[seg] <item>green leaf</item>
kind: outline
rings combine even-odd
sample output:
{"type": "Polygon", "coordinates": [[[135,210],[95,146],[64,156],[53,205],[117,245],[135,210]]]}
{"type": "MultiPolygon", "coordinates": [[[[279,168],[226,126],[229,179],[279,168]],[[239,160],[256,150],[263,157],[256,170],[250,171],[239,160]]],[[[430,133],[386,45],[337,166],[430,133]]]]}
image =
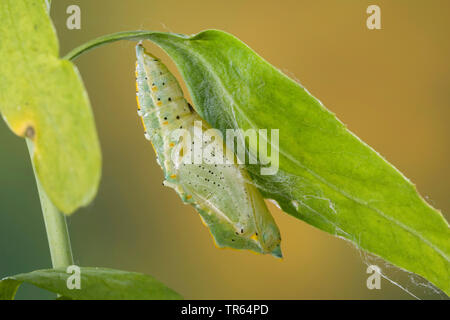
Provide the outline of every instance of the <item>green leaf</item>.
{"type": "Polygon", "coordinates": [[[59,210],[69,215],[80,206],[87,205],[95,196],[100,179],[101,165],[101,154],[93,117],[88,98],[77,70],[70,61],[58,59],[58,44],[54,28],[47,13],[47,3],[43,0],[1,0],[0,6],[0,113],[13,132],[20,136],[30,138],[34,144],[34,152],[32,159],[39,179],[46,193],[59,210]]]}
{"type": "MultiPolygon", "coordinates": [[[[84,52],[102,44],[122,39],[134,40],[148,39],[159,45],[175,62],[182,74],[192,97],[196,110],[214,127],[224,131],[229,128],[236,129],[279,129],[279,169],[276,175],[260,176],[258,168],[249,167],[253,177],[265,197],[276,200],[284,211],[316,227],[352,242],[358,247],[381,257],[397,266],[424,277],[450,295],[450,230],[448,224],[439,211],[428,205],[417,192],[414,185],[382,157],[348,130],[338,119],[300,85],[269,64],[238,39],[224,32],[213,30],[208,30],[193,36],[147,31],[125,32],[105,36],[91,41],[69,53],[67,58],[73,58],[84,52]]],[[[254,155],[256,150],[250,150],[254,155]]]]}
{"type": "Polygon", "coordinates": [[[0,281],[0,300],[13,300],[19,287],[21,283],[21,282],[17,281],[13,279],[5,279],[0,281]]]}
{"type": "Polygon", "coordinates": [[[104,268],[80,267],[80,289],[68,289],[67,282],[71,283],[73,274],[67,272],[63,269],[57,269],[39,270],[6,278],[0,281],[0,300],[9,299],[13,299],[19,285],[24,282],[49,291],[62,295],[64,299],[87,300],[167,300],[183,299],[180,295],[152,277],[147,275],[104,268]]]}
{"type": "MultiPolygon", "coordinates": [[[[228,128],[257,129],[279,129],[280,169],[276,175],[268,176],[253,175],[265,197],[275,199],[285,211],[321,229],[354,242],[359,247],[380,256],[398,266],[423,276],[449,294],[450,290],[450,231],[448,223],[439,212],[424,201],[417,192],[413,184],[382,157],[353,134],[329,111],[300,85],[269,64],[238,39],[226,33],[212,30],[188,38],[171,34],[155,34],[149,38],[163,48],[177,64],[187,84],[196,109],[212,126],[224,130],[228,128]]],[[[257,150],[249,150],[256,155],[257,150]]]]}

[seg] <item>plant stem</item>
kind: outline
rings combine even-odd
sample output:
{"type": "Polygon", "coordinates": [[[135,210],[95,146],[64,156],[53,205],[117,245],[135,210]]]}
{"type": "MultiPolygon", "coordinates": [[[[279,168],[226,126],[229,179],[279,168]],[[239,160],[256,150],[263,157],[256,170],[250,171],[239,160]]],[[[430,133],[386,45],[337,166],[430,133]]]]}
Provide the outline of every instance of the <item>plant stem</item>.
{"type": "Polygon", "coordinates": [[[126,31],[112,34],[104,35],[87,42],[80,46],[72,50],[63,57],[63,59],[69,60],[73,61],[81,54],[97,47],[113,42],[124,40],[136,41],[140,41],[145,39],[149,39],[153,36],[164,34],[164,32],[148,31],[126,31]]]}
{"type": "MultiPolygon", "coordinates": [[[[70,265],[73,265],[73,259],[68,230],[65,217],[54,205],[48,197],[40,182],[33,163],[33,169],[39,194],[44,220],[47,234],[51,257],[53,268],[65,268],[70,265]]],[[[33,156],[33,150],[34,148],[32,140],[26,139],[31,159],[33,156]]]]}

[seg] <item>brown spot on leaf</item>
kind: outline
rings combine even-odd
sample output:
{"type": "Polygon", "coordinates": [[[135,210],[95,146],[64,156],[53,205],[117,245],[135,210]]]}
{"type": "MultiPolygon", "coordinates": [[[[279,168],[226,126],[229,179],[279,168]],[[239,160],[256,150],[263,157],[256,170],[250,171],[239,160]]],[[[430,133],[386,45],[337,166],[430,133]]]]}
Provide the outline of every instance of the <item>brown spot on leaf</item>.
{"type": "Polygon", "coordinates": [[[30,139],[33,139],[35,136],[35,130],[32,126],[28,126],[25,131],[25,136],[30,139]]]}

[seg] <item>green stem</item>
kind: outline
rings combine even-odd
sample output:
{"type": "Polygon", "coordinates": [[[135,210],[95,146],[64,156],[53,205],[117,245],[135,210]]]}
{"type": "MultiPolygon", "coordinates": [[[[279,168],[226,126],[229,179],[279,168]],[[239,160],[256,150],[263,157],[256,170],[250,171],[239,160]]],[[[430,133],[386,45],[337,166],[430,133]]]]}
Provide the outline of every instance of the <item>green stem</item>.
{"type": "MultiPolygon", "coordinates": [[[[73,259],[68,230],[65,217],[54,205],[48,197],[40,182],[33,163],[33,169],[39,194],[44,220],[47,234],[51,257],[53,268],[65,268],[70,265],[73,265],[73,259]]],[[[33,150],[34,148],[32,140],[26,139],[31,159],[33,156],[33,150]]]]}
{"type": "Polygon", "coordinates": [[[109,43],[117,41],[124,40],[138,41],[146,39],[150,39],[153,35],[164,34],[164,32],[148,31],[127,31],[123,32],[120,32],[103,36],[97,38],[87,42],[80,46],[72,50],[62,58],[68,60],[73,60],[83,53],[99,46],[109,43]]]}

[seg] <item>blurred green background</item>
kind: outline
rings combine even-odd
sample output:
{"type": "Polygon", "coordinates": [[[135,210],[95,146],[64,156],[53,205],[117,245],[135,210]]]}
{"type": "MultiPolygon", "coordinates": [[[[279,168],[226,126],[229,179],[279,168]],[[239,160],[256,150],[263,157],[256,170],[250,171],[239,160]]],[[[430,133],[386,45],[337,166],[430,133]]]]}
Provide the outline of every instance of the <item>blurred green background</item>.
{"type": "MultiPolygon", "coordinates": [[[[237,36],[267,60],[290,76],[298,79],[355,133],[384,156],[416,184],[420,193],[449,219],[450,203],[448,192],[450,185],[449,113],[450,91],[449,1],[367,1],[363,0],[257,1],[234,0],[224,1],[177,1],[173,0],[83,1],[54,0],[51,12],[60,41],[62,55],[74,47],[97,36],[118,31],[141,29],[167,31],[189,34],[212,28],[225,30],[237,36]],[[366,8],[370,3],[381,6],[382,30],[369,31],[366,27],[366,8]],[[68,30],[66,8],[72,4],[81,6],[82,30],[68,30]]],[[[366,286],[366,267],[359,251],[350,244],[318,230],[270,206],[282,233],[284,260],[238,251],[217,249],[194,209],[182,204],[175,192],[161,185],[163,177],[151,146],[144,138],[142,126],[136,113],[134,67],[134,42],[120,42],[100,48],[81,57],[76,61],[90,97],[95,116],[103,153],[103,177],[97,197],[91,205],[78,211],[68,220],[76,264],[84,266],[103,266],[151,274],[190,299],[410,299],[410,295],[383,279],[380,290],[368,290],[366,286]]],[[[0,277],[51,266],[39,201],[25,142],[11,133],[0,120],[0,277]]],[[[53,298],[51,294],[24,285],[17,298],[53,298]]],[[[163,59],[175,74],[179,75],[174,66],[160,50],[148,43],[148,48],[163,59]]]]}

